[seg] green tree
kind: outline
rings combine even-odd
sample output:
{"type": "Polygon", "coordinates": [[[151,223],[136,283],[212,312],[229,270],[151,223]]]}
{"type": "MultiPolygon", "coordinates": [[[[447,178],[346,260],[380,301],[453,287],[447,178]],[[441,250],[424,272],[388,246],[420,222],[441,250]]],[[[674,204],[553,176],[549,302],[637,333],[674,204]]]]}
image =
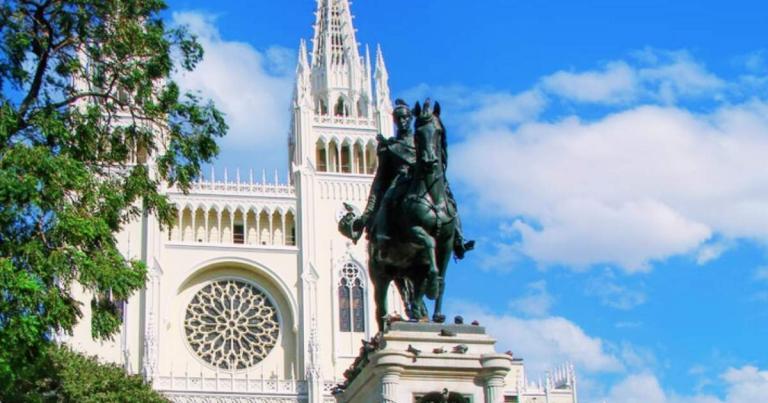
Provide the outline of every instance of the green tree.
{"type": "Polygon", "coordinates": [[[82,403],[123,402],[160,403],[169,401],[145,383],[140,375],[129,375],[118,365],[100,363],[96,357],[90,357],[73,351],[67,346],[47,345],[43,355],[38,356],[39,360],[34,366],[35,372],[24,384],[19,384],[5,395],[6,401],[11,402],[21,401],[30,402],[75,402],[82,403]]]}
{"type": "Polygon", "coordinates": [[[169,78],[175,70],[191,70],[202,57],[202,48],[184,28],[166,28],[160,14],[167,6],[159,0],[6,0],[0,2],[0,221],[0,396],[28,381],[55,332],[69,332],[81,316],[80,303],[72,297],[72,287],[77,282],[93,294],[92,336],[107,339],[118,330],[121,319],[117,305],[145,284],[146,272],[143,262],[125,259],[118,251],[114,234],[126,223],[149,213],[157,216],[162,225],[172,222],[175,210],[161,190],[167,184],[186,190],[200,171],[201,164],[210,161],[218,152],[215,140],[228,130],[221,113],[209,102],[182,92],[169,78]]]}

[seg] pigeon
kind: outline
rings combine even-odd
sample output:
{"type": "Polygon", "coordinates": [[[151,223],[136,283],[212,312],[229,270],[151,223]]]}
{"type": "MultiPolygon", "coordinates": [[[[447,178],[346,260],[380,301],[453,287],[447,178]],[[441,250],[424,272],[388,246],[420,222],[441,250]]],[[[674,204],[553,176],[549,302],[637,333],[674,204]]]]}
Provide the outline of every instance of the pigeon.
{"type": "Polygon", "coordinates": [[[455,353],[461,354],[465,354],[468,350],[468,346],[463,344],[458,345],[454,346],[452,351],[455,353]]]}
{"type": "Polygon", "coordinates": [[[419,356],[421,352],[422,351],[418,349],[409,344],[407,350],[408,352],[413,353],[415,356],[419,356]]]}

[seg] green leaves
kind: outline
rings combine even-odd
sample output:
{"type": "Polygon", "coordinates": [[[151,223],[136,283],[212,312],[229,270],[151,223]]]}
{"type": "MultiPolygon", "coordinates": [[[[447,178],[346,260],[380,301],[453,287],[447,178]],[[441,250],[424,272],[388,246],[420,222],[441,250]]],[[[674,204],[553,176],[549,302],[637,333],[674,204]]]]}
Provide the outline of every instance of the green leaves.
{"type": "Polygon", "coordinates": [[[52,345],[46,347],[35,361],[31,361],[24,369],[24,381],[20,382],[17,388],[4,395],[10,401],[40,402],[44,401],[96,403],[105,402],[144,402],[151,403],[168,402],[165,398],[145,384],[139,375],[126,375],[125,371],[116,365],[100,363],[95,357],[90,357],[77,353],[66,347],[52,345]]]}
{"type": "Polygon", "coordinates": [[[125,224],[146,214],[154,214],[163,225],[175,218],[174,209],[160,190],[165,183],[186,190],[199,174],[202,165],[217,155],[216,139],[228,130],[222,114],[208,101],[183,93],[169,78],[174,68],[192,69],[202,59],[203,49],[184,28],[167,31],[159,14],[166,4],[156,0],[81,0],[36,2],[13,0],[0,3],[0,201],[0,399],[26,382],[22,376],[49,351],[53,332],[70,332],[82,313],[70,290],[76,282],[92,295],[92,335],[97,338],[110,338],[119,328],[121,317],[118,305],[143,286],[147,277],[144,263],[124,258],[114,236],[125,224]]]}

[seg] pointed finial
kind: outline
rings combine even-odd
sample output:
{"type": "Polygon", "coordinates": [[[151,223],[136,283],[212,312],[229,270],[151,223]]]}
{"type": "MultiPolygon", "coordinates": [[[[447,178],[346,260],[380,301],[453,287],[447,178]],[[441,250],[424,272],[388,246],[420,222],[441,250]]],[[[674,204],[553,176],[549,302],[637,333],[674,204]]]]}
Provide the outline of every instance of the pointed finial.
{"type": "Polygon", "coordinates": [[[214,166],[211,166],[211,173],[210,182],[213,183],[215,182],[215,170],[214,166]]]}
{"type": "Polygon", "coordinates": [[[226,167],[224,169],[224,183],[228,183],[228,171],[226,167]]]}
{"type": "Polygon", "coordinates": [[[278,170],[276,168],[274,171],[274,184],[277,185],[279,184],[278,170]]]}
{"type": "Polygon", "coordinates": [[[249,168],[249,182],[252,186],[253,184],[253,169],[251,168],[249,168]]]}
{"type": "Polygon", "coordinates": [[[266,184],[266,173],[265,169],[262,169],[262,184],[266,184]]]}

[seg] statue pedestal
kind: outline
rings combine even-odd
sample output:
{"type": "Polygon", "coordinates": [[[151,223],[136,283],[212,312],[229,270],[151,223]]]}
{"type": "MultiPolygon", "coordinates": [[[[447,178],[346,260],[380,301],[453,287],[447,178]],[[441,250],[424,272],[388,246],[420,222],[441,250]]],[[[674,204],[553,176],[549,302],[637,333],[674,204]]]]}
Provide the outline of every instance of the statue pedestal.
{"type": "Polygon", "coordinates": [[[447,402],[462,401],[458,396],[466,398],[466,402],[504,403],[504,381],[513,364],[512,356],[498,353],[494,350],[495,340],[486,334],[481,326],[425,323],[394,322],[384,334],[378,349],[367,353],[350,372],[346,388],[336,396],[338,403],[405,403],[418,402],[426,395],[435,396],[424,400],[430,402],[447,402]]]}

